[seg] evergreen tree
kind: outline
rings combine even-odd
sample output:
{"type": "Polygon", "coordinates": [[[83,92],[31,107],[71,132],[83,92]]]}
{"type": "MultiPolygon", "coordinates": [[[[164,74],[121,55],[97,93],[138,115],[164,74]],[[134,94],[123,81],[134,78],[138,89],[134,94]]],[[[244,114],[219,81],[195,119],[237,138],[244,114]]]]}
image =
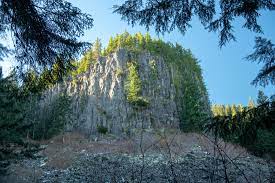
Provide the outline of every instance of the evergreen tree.
{"type": "Polygon", "coordinates": [[[242,104],[238,104],[237,109],[238,113],[240,113],[244,112],[244,108],[242,104]]]}
{"type": "Polygon", "coordinates": [[[226,106],[224,105],[220,105],[220,112],[221,116],[225,116],[226,114],[226,106]]]}
{"type": "MultiPolygon", "coordinates": [[[[77,58],[79,54],[87,48],[88,43],[77,41],[78,38],[83,34],[85,29],[90,29],[93,25],[93,20],[88,14],[82,13],[80,9],[74,7],[71,3],[64,0],[12,0],[14,1],[6,0],[0,0],[0,12],[1,16],[0,21],[0,30],[1,38],[11,34],[14,48],[13,52],[17,61],[21,72],[25,72],[26,68],[33,68],[37,72],[41,72],[46,68],[51,69],[56,60],[57,55],[58,56],[62,57],[63,62],[70,62],[73,58],[77,58]]],[[[3,56],[10,52],[5,45],[0,44],[0,61],[3,56]]]]}
{"type": "Polygon", "coordinates": [[[246,57],[247,60],[254,62],[262,63],[263,67],[260,71],[257,76],[252,82],[252,84],[265,86],[269,84],[274,85],[275,85],[275,60],[274,62],[275,54],[275,47],[273,43],[269,40],[260,37],[256,37],[254,49],[253,53],[246,57]]]}
{"type": "Polygon", "coordinates": [[[151,42],[152,40],[152,39],[149,33],[147,32],[145,35],[145,41],[147,44],[151,42]]]}
{"type": "Polygon", "coordinates": [[[101,40],[98,38],[97,38],[93,45],[92,49],[93,51],[93,59],[96,60],[100,57],[102,51],[102,47],[101,40]]]}
{"type": "MultiPolygon", "coordinates": [[[[190,24],[193,16],[197,16],[204,28],[212,32],[219,32],[219,42],[220,48],[230,41],[234,41],[237,39],[234,35],[234,21],[239,18],[244,18],[244,24],[242,27],[256,33],[262,33],[262,27],[257,23],[262,11],[273,11],[275,8],[275,2],[272,0],[219,0],[200,1],[196,0],[144,0],[145,1],[137,0],[127,0],[121,5],[114,6],[114,12],[120,14],[123,20],[126,20],[129,24],[136,25],[138,24],[147,28],[153,27],[157,33],[161,33],[170,32],[177,28],[184,34],[191,25],[190,24]]],[[[275,53],[274,44],[269,40],[260,37],[256,37],[255,52],[246,58],[252,61],[256,61],[264,63],[264,66],[258,75],[252,83],[255,85],[260,84],[264,86],[268,84],[275,84],[275,72],[274,57],[275,53]]]]}
{"type": "Polygon", "coordinates": [[[106,49],[107,54],[109,54],[113,52],[116,48],[115,47],[115,43],[113,37],[110,37],[107,48],[106,49]]]}
{"type": "Polygon", "coordinates": [[[219,115],[218,110],[218,106],[219,105],[216,104],[212,105],[212,106],[211,110],[212,108],[212,112],[213,116],[218,116],[219,115]]]}
{"type": "Polygon", "coordinates": [[[249,99],[248,105],[248,109],[253,109],[255,106],[255,104],[253,100],[251,99],[249,99]]]}
{"type": "Polygon", "coordinates": [[[133,47],[134,44],[135,46],[134,41],[131,35],[129,34],[128,34],[125,40],[125,45],[124,46],[129,48],[133,47]]]}
{"type": "Polygon", "coordinates": [[[261,105],[267,102],[268,101],[268,97],[264,94],[264,92],[260,90],[258,93],[257,102],[258,105],[261,105]]]}
{"type": "MultiPolygon", "coordinates": [[[[23,142],[21,138],[23,134],[22,133],[22,129],[26,127],[24,123],[22,123],[24,116],[23,98],[20,95],[20,90],[18,86],[17,79],[15,76],[14,72],[9,76],[5,78],[1,79],[0,80],[0,145],[6,144],[9,143],[17,143],[21,144],[23,142]]],[[[4,149],[1,149],[0,152],[3,155],[1,151],[4,149]]],[[[0,161],[2,157],[3,158],[2,156],[0,158],[0,161]]]]}
{"type": "Polygon", "coordinates": [[[236,105],[234,104],[232,105],[231,106],[231,114],[233,117],[237,115],[238,109],[236,105]]]}
{"type": "Polygon", "coordinates": [[[143,35],[139,32],[139,33],[136,34],[135,37],[137,41],[137,44],[140,46],[138,47],[144,48],[145,46],[145,39],[143,35]]]}
{"type": "Polygon", "coordinates": [[[119,34],[117,35],[115,41],[116,39],[115,43],[115,47],[117,48],[119,48],[123,47],[124,43],[122,42],[124,42],[122,34],[119,34]]]}
{"type": "Polygon", "coordinates": [[[169,1],[163,0],[157,1],[147,0],[143,1],[137,0],[132,0],[130,1],[126,1],[121,5],[114,6],[115,12],[121,15],[123,19],[134,25],[138,24],[149,29],[151,26],[155,28],[156,32],[161,33],[169,32],[177,28],[184,34],[189,27],[193,16],[197,16],[205,28],[211,31],[218,31],[220,34],[220,44],[221,46],[231,40],[236,40],[233,34],[234,30],[234,26],[232,26],[236,18],[241,17],[245,18],[244,28],[248,29],[257,33],[262,31],[261,27],[256,20],[262,15],[257,12],[264,10],[267,11],[271,11],[275,9],[275,5],[274,1],[270,0],[246,1],[225,1],[221,0],[217,1],[213,0],[209,1],[198,1],[194,0],[186,1],[169,1]],[[219,12],[221,13],[217,16],[214,16],[219,12]],[[217,2],[220,6],[215,6],[217,2]],[[220,10],[216,9],[220,7],[220,10]],[[217,20],[213,19],[217,17],[217,20]]]}
{"type": "Polygon", "coordinates": [[[85,72],[89,70],[92,63],[94,62],[95,58],[93,53],[94,53],[92,49],[88,50],[90,51],[87,51],[83,58],[81,60],[77,69],[77,74],[85,73],[85,72]]]}
{"type": "Polygon", "coordinates": [[[232,113],[230,105],[226,105],[225,108],[225,115],[228,116],[232,116],[232,113]]]}
{"type": "Polygon", "coordinates": [[[132,62],[127,64],[129,72],[129,74],[126,83],[125,87],[127,92],[127,100],[131,102],[131,103],[135,103],[138,99],[138,98],[141,94],[141,81],[138,74],[138,67],[136,63],[134,62],[132,62]]]}

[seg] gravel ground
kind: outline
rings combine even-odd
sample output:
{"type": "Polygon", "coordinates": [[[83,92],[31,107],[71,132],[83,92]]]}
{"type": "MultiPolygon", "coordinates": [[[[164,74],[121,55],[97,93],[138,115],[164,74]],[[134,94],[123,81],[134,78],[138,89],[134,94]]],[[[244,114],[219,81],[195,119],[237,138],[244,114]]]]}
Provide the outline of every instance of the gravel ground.
{"type": "Polygon", "coordinates": [[[223,156],[218,156],[213,151],[213,146],[208,139],[196,134],[185,134],[181,133],[176,136],[172,133],[164,138],[154,134],[148,133],[143,136],[142,140],[138,137],[131,139],[120,139],[108,137],[103,137],[93,141],[78,134],[67,133],[66,136],[58,136],[48,141],[40,142],[40,144],[45,144],[40,152],[35,154],[36,159],[21,159],[11,164],[6,175],[0,177],[0,183],[34,183],[38,182],[51,183],[69,183],[118,182],[154,182],[158,183],[167,182],[241,182],[275,182],[275,168],[274,163],[252,156],[242,148],[220,142],[219,144],[224,147],[225,153],[223,156]]]}
{"type": "Polygon", "coordinates": [[[270,166],[259,159],[253,159],[249,157],[235,160],[231,162],[227,160],[224,161],[220,158],[215,158],[207,153],[197,150],[191,152],[184,156],[171,159],[169,157],[162,154],[135,155],[119,154],[95,154],[81,153],[72,166],[64,170],[56,170],[56,169],[45,171],[39,182],[50,183],[58,182],[67,183],[71,183],[80,182],[84,183],[93,182],[119,182],[123,183],[130,182],[154,182],[158,183],[167,182],[226,182],[226,178],[230,182],[272,182],[271,178],[270,166]],[[227,174],[225,176],[225,165],[227,174]]]}

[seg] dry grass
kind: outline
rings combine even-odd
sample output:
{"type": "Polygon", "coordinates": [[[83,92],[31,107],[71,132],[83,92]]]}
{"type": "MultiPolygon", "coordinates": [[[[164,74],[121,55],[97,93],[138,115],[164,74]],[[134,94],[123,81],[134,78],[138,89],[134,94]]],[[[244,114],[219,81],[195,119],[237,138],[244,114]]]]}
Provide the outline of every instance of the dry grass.
{"type": "Polygon", "coordinates": [[[64,169],[71,165],[75,157],[80,153],[91,153],[95,154],[102,153],[131,153],[133,149],[132,144],[130,140],[107,140],[109,141],[104,140],[96,142],[90,140],[83,135],[79,133],[75,132],[70,132],[63,135],[59,135],[53,138],[48,141],[44,141],[43,143],[49,145],[42,153],[49,158],[48,159],[47,165],[55,168],[64,169]]]}
{"type": "MultiPolygon", "coordinates": [[[[182,133],[176,130],[168,130],[165,132],[140,132],[130,138],[125,139],[113,138],[109,138],[108,135],[102,136],[96,141],[92,141],[80,133],[76,132],[72,132],[59,135],[49,140],[36,142],[35,143],[48,146],[40,153],[48,158],[46,166],[57,169],[65,169],[69,167],[80,154],[85,153],[99,154],[120,153],[132,154],[143,153],[155,153],[170,154],[172,158],[181,155],[187,154],[195,148],[198,148],[205,152],[212,154],[214,153],[213,148],[213,144],[211,138],[195,133],[182,133]]],[[[11,170],[13,173],[5,180],[15,180],[12,182],[19,182],[25,178],[29,180],[33,180],[41,175],[41,168],[34,169],[23,164],[13,164],[11,170]],[[20,177],[21,177],[19,181],[15,181],[20,177]]],[[[248,154],[244,148],[219,140],[218,144],[227,155],[232,159],[236,157],[247,156],[248,154]]]]}
{"type": "MultiPolygon", "coordinates": [[[[144,132],[136,135],[128,139],[115,139],[105,138],[106,136],[101,137],[99,141],[92,141],[80,133],[74,132],[66,133],[62,135],[59,135],[47,141],[40,141],[39,143],[48,145],[46,149],[42,151],[42,154],[48,157],[47,165],[55,168],[64,169],[71,165],[75,157],[80,153],[88,153],[97,154],[101,153],[105,154],[110,153],[119,153],[134,154],[142,152],[149,153],[162,153],[166,154],[169,148],[173,156],[183,155],[190,152],[195,148],[198,147],[203,151],[212,154],[214,153],[213,143],[211,138],[195,133],[182,133],[178,131],[160,133],[154,132],[144,132]]],[[[248,155],[247,151],[243,148],[239,146],[219,140],[218,143],[219,147],[232,159],[248,155]]]]}

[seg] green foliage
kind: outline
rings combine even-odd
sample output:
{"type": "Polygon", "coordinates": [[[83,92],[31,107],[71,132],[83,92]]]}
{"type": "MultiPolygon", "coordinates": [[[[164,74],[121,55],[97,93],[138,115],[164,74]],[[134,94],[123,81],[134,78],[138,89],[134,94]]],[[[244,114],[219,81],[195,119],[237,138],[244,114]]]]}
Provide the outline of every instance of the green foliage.
{"type": "MultiPolygon", "coordinates": [[[[180,78],[181,82],[175,84],[177,92],[176,99],[177,97],[176,102],[181,108],[180,113],[180,117],[181,121],[180,126],[181,129],[186,132],[195,131],[200,131],[202,128],[204,124],[205,118],[206,120],[209,116],[209,106],[208,101],[203,100],[203,96],[207,96],[206,94],[201,91],[199,87],[200,85],[193,81],[192,80],[191,78],[188,78],[188,75],[184,76],[179,75],[179,77],[184,77],[186,79],[180,78]]],[[[204,87],[204,85],[201,85],[202,86],[204,87]]]]}
{"type": "Polygon", "coordinates": [[[76,61],[72,63],[75,69],[71,69],[70,72],[70,74],[73,78],[75,83],[75,81],[77,76],[85,73],[90,70],[91,66],[95,65],[97,61],[98,58],[104,54],[103,52],[102,54],[102,44],[100,39],[98,37],[95,42],[94,42],[92,47],[85,53],[83,57],[80,61],[76,61]]]}
{"type": "Polygon", "coordinates": [[[20,89],[18,86],[16,79],[16,78],[12,75],[6,78],[0,79],[0,144],[13,143],[17,143],[21,144],[23,142],[21,138],[22,134],[21,135],[22,130],[28,127],[27,124],[22,123],[22,121],[24,117],[24,102],[23,104],[24,99],[20,94],[20,89]]]}
{"type": "Polygon", "coordinates": [[[102,52],[102,47],[101,40],[98,38],[97,38],[93,45],[92,49],[93,51],[93,56],[94,54],[93,59],[96,60],[101,56],[102,52]]]}
{"type": "Polygon", "coordinates": [[[260,90],[258,93],[257,102],[258,105],[261,105],[267,102],[268,101],[268,97],[264,94],[264,92],[260,90]]]}
{"type": "Polygon", "coordinates": [[[257,130],[257,134],[256,138],[255,143],[250,146],[250,150],[251,150],[254,152],[256,152],[256,154],[261,156],[262,155],[268,153],[266,154],[270,154],[275,155],[275,126],[274,128],[270,130],[264,129],[259,129],[257,130]]]}
{"type": "MultiPolygon", "coordinates": [[[[114,52],[121,48],[126,49],[132,53],[141,53],[145,51],[159,57],[163,58],[168,65],[172,70],[172,75],[173,83],[176,88],[176,98],[175,100],[180,109],[181,129],[187,131],[197,131],[202,129],[203,121],[208,117],[211,112],[206,89],[202,76],[202,72],[197,60],[195,59],[190,50],[185,50],[179,44],[174,45],[170,43],[166,43],[159,39],[152,39],[148,33],[144,35],[140,33],[131,36],[128,32],[122,34],[110,39],[109,43],[106,50],[106,55],[114,52]]],[[[131,63],[128,66],[129,74],[126,83],[127,98],[131,103],[144,106],[148,106],[149,102],[145,98],[141,97],[141,81],[138,75],[137,63],[131,63]]],[[[151,68],[151,78],[154,80],[158,78],[157,67],[157,63],[153,60],[148,62],[151,68]]]]}
{"type": "Polygon", "coordinates": [[[70,74],[74,68],[74,66],[70,64],[66,64],[59,58],[57,58],[55,63],[52,67],[50,71],[48,68],[43,70],[40,75],[38,74],[33,70],[28,70],[24,75],[22,86],[20,88],[25,96],[35,95],[39,95],[40,94],[47,89],[48,89],[53,86],[59,82],[62,82],[64,78],[68,76],[68,74],[70,74]]]}
{"type": "Polygon", "coordinates": [[[124,74],[123,70],[121,68],[117,68],[115,72],[116,76],[119,77],[123,76],[124,74]]]}
{"type": "Polygon", "coordinates": [[[82,74],[88,71],[90,67],[94,62],[95,64],[94,55],[93,49],[88,50],[86,53],[85,53],[83,58],[78,62],[75,62],[74,65],[76,68],[72,73],[73,78],[74,77],[80,74],[82,74]]]}
{"type": "Polygon", "coordinates": [[[63,127],[65,122],[65,117],[68,109],[69,103],[69,97],[65,95],[60,96],[52,103],[42,106],[38,105],[38,101],[40,100],[41,92],[51,85],[53,83],[42,83],[46,77],[46,71],[44,72],[45,74],[41,76],[36,75],[34,72],[29,71],[21,85],[17,84],[17,79],[12,75],[7,78],[0,80],[0,116],[0,126],[1,128],[0,143],[22,143],[22,139],[28,136],[34,139],[49,138],[54,135],[58,133],[63,127]]]}
{"type": "Polygon", "coordinates": [[[241,113],[248,110],[249,108],[253,108],[255,107],[253,102],[252,99],[249,103],[250,107],[245,107],[241,104],[235,105],[236,104],[231,105],[227,105],[213,104],[212,107],[212,113],[214,117],[219,116],[231,116],[231,117],[235,116],[239,113],[241,113]]]}
{"type": "Polygon", "coordinates": [[[1,29],[0,27],[1,43],[6,35],[11,35],[14,44],[11,46],[15,49],[10,50],[7,46],[10,44],[0,44],[0,60],[9,54],[13,54],[18,62],[16,65],[21,65],[15,68],[24,73],[26,68],[32,68],[38,72],[42,71],[46,68],[50,68],[50,71],[55,63],[56,56],[58,55],[62,57],[63,63],[69,63],[73,58],[77,58],[82,51],[86,50],[88,43],[79,41],[78,38],[84,34],[84,30],[89,29],[93,26],[93,20],[90,15],[83,13],[79,8],[75,7],[69,2],[64,0],[56,1],[41,0],[15,1],[11,3],[5,0],[1,0],[0,5],[1,7],[0,11],[1,17],[0,21],[1,29]]]}
{"type": "MultiPolygon", "coordinates": [[[[270,97],[270,101],[264,97],[265,103],[255,106],[252,100],[249,101],[248,106],[244,107],[240,105],[236,106],[232,104],[231,109],[232,113],[230,115],[225,112],[225,107],[222,105],[213,105],[212,109],[214,117],[211,121],[211,123],[207,125],[207,129],[211,129],[217,136],[223,138],[224,140],[240,144],[255,154],[261,156],[267,153],[273,155],[275,158],[275,112],[275,103],[270,97]],[[232,109],[236,110],[236,114],[232,109]]],[[[258,97],[258,102],[262,99],[264,95],[260,94],[258,97]]]]}
{"type": "Polygon", "coordinates": [[[141,79],[140,79],[138,74],[137,67],[138,67],[136,62],[128,62],[127,65],[129,74],[128,74],[125,86],[127,93],[127,100],[131,102],[135,100],[141,93],[141,88],[142,90],[141,83],[141,79]]]}
{"type": "Polygon", "coordinates": [[[106,54],[110,54],[111,53],[116,49],[115,46],[116,46],[114,42],[113,38],[112,36],[109,40],[108,45],[106,49],[106,54]]]}
{"type": "Polygon", "coordinates": [[[101,134],[107,134],[108,130],[108,128],[102,125],[97,125],[97,132],[101,134]]]}
{"type": "Polygon", "coordinates": [[[65,94],[61,94],[57,96],[52,100],[52,101],[45,105],[45,104],[37,103],[29,107],[32,112],[33,110],[32,114],[29,110],[28,112],[25,120],[31,121],[31,125],[32,125],[29,131],[31,135],[32,139],[48,139],[55,135],[59,134],[64,128],[68,120],[70,106],[71,102],[71,98],[67,95],[65,94]]]}
{"type": "Polygon", "coordinates": [[[127,63],[128,71],[130,73],[128,73],[125,85],[125,89],[127,94],[127,100],[132,104],[136,106],[145,107],[146,107],[149,105],[149,101],[143,97],[141,96],[142,92],[142,87],[141,80],[138,73],[138,66],[136,62],[129,62],[127,63]]]}
{"type": "Polygon", "coordinates": [[[150,104],[149,100],[144,97],[140,96],[138,97],[133,101],[132,102],[133,105],[140,107],[148,107],[150,104]]]}
{"type": "Polygon", "coordinates": [[[275,54],[275,46],[273,42],[272,44],[272,41],[265,38],[260,37],[256,37],[255,40],[254,52],[245,58],[249,61],[261,63],[262,67],[256,78],[252,81],[252,84],[257,86],[258,85],[264,86],[264,87],[270,84],[270,85],[274,85],[275,83],[275,76],[274,78],[275,70],[275,64],[274,60],[275,54]]]}
{"type": "MultiPolygon", "coordinates": [[[[111,39],[106,49],[102,52],[101,44],[98,38],[94,45],[80,61],[73,62],[73,65],[63,65],[62,59],[58,58],[51,70],[46,69],[39,75],[30,69],[20,86],[15,82],[9,86],[16,92],[11,93],[9,87],[4,87],[7,92],[1,99],[3,106],[11,106],[10,108],[6,107],[2,107],[2,114],[7,114],[10,112],[13,119],[9,121],[5,120],[9,125],[13,125],[13,123],[23,125],[23,127],[17,127],[23,131],[21,134],[26,135],[27,132],[34,139],[48,138],[57,133],[65,126],[70,99],[68,96],[60,96],[49,105],[36,105],[40,95],[44,90],[49,88],[61,81],[70,74],[75,79],[72,81],[77,81],[77,75],[85,73],[96,63],[96,59],[100,56],[109,54],[114,52],[121,48],[127,49],[132,53],[150,52],[154,56],[163,58],[167,64],[171,69],[172,80],[176,90],[175,101],[179,109],[181,125],[181,129],[185,131],[191,131],[200,130],[203,124],[202,121],[208,116],[209,104],[207,100],[207,92],[204,84],[200,67],[197,60],[193,56],[189,50],[185,50],[178,44],[174,45],[169,43],[166,43],[158,39],[152,39],[149,34],[143,35],[139,33],[132,35],[126,32],[111,39]],[[65,67],[67,72],[63,72],[65,67]],[[25,129],[24,125],[29,127],[25,129]],[[23,96],[24,99],[19,98],[23,96]],[[19,122],[24,121],[24,123],[19,122]]],[[[134,62],[128,62],[127,66],[128,70],[124,71],[117,69],[115,74],[118,76],[126,75],[125,87],[127,100],[135,107],[147,107],[150,105],[149,100],[142,96],[142,82],[139,73],[138,63],[134,62]]],[[[158,79],[157,64],[153,59],[149,63],[151,70],[151,79],[158,79]]],[[[3,115],[3,119],[7,118],[7,115],[3,115]]],[[[10,132],[13,127],[6,130],[10,132]]],[[[3,135],[5,129],[3,128],[3,135]]]]}

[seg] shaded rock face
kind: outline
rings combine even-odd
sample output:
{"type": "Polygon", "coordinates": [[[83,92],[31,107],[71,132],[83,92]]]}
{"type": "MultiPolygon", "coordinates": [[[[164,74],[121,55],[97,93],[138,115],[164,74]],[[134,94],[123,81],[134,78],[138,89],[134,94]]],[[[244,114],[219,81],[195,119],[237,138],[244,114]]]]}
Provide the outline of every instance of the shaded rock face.
{"type": "Polygon", "coordinates": [[[56,86],[45,94],[45,100],[52,100],[63,91],[72,97],[72,101],[68,126],[70,128],[76,128],[86,133],[90,134],[96,132],[98,126],[103,126],[107,128],[110,133],[118,134],[123,132],[130,133],[132,129],[149,128],[174,127],[179,127],[179,117],[175,97],[176,92],[172,81],[171,70],[162,58],[156,57],[147,52],[136,54],[131,53],[125,49],[121,49],[107,57],[100,57],[96,63],[90,67],[90,71],[78,76],[77,81],[69,80],[56,86]],[[141,82],[141,97],[147,100],[149,105],[143,106],[138,106],[127,101],[127,93],[125,86],[129,72],[128,63],[133,61],[138,64],[138,72],[141,82]]]}

